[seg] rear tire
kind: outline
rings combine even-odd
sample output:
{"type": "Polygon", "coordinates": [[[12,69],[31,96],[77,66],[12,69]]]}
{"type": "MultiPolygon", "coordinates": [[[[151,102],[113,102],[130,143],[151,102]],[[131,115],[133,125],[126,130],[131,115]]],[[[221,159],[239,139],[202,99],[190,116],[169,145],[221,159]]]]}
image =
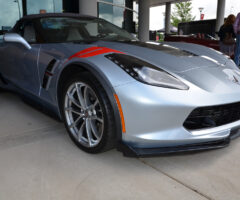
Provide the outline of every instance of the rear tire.
{"type": "Polygon", "coordinates": [[[108,98],[106,93],[98,81],[93,76],[88,73],[81,73],[75,75],[69,80],[65,82],[61,95],[61,103],[60,103],[62,114],[64,120],[65,126],[68,131],[69,135],[72,140],[78,147],[86,152],[91,153],[97,153],[109,150],[115,147],[116,142],[115,125],[114,121],[113,109],[108,98]]]}

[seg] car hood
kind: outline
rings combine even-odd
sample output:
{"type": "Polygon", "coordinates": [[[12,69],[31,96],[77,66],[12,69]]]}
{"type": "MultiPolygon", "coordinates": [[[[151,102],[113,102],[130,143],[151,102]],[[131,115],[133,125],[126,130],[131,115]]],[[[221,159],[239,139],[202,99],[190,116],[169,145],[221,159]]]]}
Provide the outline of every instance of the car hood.
{"type": "Polygon", "coordinates": [[[158,67],[178,77],[207,91],[224,92],[234,91],[233,89],[239,90],[240,75],[239,70],[233,62],[228,58],[215,50],[198,45],[185,43],[145,43],[136,41],[132,42],[113,42],[100,41],[89,44],[80,45],[76,44],[61,44],[61,49],[64,50],[65,56],[70,57],[78,52],[91,47],[106,47],[140,59],[158,67]]]}
{"type": "Polygon", "coordinates": [[[240,71],[232,61],[228,57],[217,51],[200,45],[191,44],[183,43],[153,43],[132,42],[128,43],[104,43],[107,47],[112,48],[143,60],[150,63],[175,75],[176,75],[206,91],[218,93],[239,92],[240,90],[240,71]]]}
{"type": "Polygon", "coordinates": [[[103,46],[120,51],[129,55],[139,58],[156,66],[169,72],[176,73],[183,73],[187,71],[199,68],[214,67],[223,66],[221,65],[226,65],[229,61],[226,56],[224,56],[220,53],[214,50],[198,45],[183,43],[157,43],[151,42],[145,43],[136,41],[130,42],[104,42],[102,41],[97,43],[99,46],[103,46]]]}
{"type": "MultiPolygon", "coordinates": [[[[118,42],[98,41],[90,44],[74,44],[70,43],[60,44],[55,46],[57,50],[61,49],[61,50],[67,58],[83,50],[93,47],[106,47],[111,49],[116,50],[131,56],[138,58],[142,60],[150,63],[158,67],[171,73],[184,73],[184,72],[199,68],[214,67],[222,66],[231,63],[229,59],[221,54],[221,53],[209,48],[198,45],[186,43],[180,43],[168,42],[164,43],[148,42],[146,43],[137,41],[127,42],[118,42]]],[[[52,45],[47,45],[49,49],[48,53],[57,52],[59,51],[53,51],[52,45]]],[[[233,67],[232,63],[230,67],[233,67]]]]}
{"type": "Polygon", "coordinates": [[[240,71],[236,66],[231,59],[219,52],[209,48],[203,46],[191,44],[183,43],[146,43],[138,42],[122,43],[118,43],[102,42],[100,46],[105,46],[109,48],[112,48],[150,63],[176,76],[185,80],[189,83],[194,85],[204,90],[210,92],[219,93],[235,93],[240,91],[240,71]]]}

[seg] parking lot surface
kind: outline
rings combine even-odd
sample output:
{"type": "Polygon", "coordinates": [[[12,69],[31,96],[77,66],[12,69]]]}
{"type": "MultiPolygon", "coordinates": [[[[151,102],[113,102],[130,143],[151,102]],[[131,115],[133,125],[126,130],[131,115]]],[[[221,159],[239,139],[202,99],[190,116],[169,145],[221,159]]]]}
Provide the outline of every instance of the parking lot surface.
{"type": "Polygon", "coordinates": [[[115,150],[96,155],[91,155],[83,152],[76,147],[70,140],[64,128],[63,124],[47,116],[26,104],[17,96],[10,93],[0,93],[0,199],[3,200],[44,200],[89,199],[96,200],[151,199],[182,199],[186,200],[190,199],[199,200],[209,199],[218,200],[240,200],[240,137],[233,141],[229,147],[218,150],[187,154],[146,158],[126,158],[119,152],[115,150]]]}

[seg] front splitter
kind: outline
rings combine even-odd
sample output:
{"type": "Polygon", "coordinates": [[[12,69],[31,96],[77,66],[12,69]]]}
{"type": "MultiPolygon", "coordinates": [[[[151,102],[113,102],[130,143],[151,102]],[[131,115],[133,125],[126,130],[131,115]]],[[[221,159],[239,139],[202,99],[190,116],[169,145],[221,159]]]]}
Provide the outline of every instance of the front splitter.
{"type": "Polygon", "coordinates": [[[157,156],[169,154],[183,153],[190,152],[202,151],[206,150],[217,149],[222,148],[228,146],[231,140],[230,137],[227,138],[223,140],[220,140],[212,142],[201,143],[188,145],[184,145],[171,147],[149,148],[135,148],[130,146],[130,145],[123,143],[119,144],[118,149],[118,150],[122,152],[124,156],[131,157],[144,157],[157,156]]]}

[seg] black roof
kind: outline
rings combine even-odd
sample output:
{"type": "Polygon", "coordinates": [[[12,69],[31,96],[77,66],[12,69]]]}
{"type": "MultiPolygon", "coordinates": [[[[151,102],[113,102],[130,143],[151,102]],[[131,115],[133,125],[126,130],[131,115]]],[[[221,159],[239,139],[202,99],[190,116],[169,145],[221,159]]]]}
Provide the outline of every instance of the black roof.
{"type": "Polygon", "coordinates": [[[27,15],[21,18],[24,20],[25,19],[34,19],[38,18],[53,17],[65,17],[80,18],[89,18],[93,19],[97,18],[92,16],[86,15],[82,15],[74,13],[48,13],[44,14],[37,14],[27,15]]]}

